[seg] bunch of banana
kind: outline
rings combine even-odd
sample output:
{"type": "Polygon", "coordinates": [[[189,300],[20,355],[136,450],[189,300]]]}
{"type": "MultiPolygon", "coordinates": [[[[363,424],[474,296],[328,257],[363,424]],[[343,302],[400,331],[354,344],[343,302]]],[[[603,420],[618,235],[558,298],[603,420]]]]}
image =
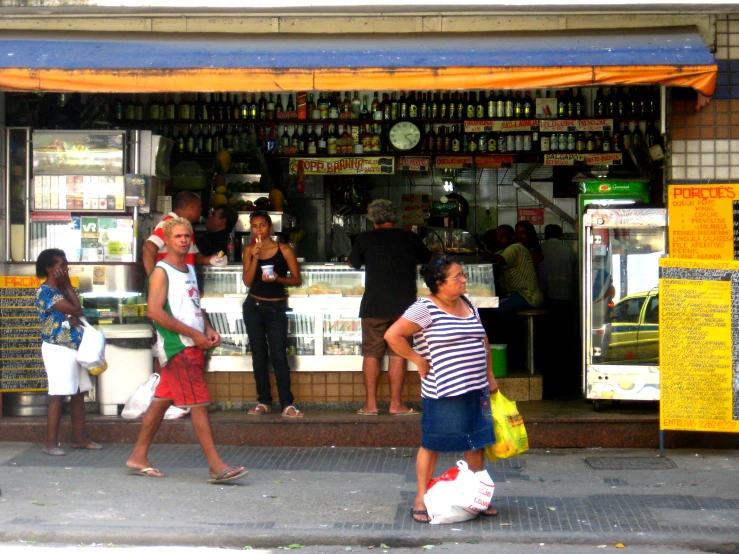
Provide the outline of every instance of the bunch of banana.
{"type": "Polygon", "coordinates": [[[293,244],[300,242],[307,234],[305,230],[295,228],[290,231],[289,236],[289,242],[293,244]]]}

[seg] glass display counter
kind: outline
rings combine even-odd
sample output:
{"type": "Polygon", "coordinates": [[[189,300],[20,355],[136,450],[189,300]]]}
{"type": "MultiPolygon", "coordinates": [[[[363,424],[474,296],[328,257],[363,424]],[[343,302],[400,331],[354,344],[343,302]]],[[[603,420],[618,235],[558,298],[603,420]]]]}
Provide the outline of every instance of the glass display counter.
{"type": "MultiPolygon", "coordinates": [[[[305,371],[360,371],[362,363],[361,354],[362,330],[359,309],[364,287],[364,271],[354,269],[344,264],[301,264],[303,286],[288,289],[289,300],[288,325],[288,353],[292,370],[305,371]]],[[[201,305],[207,312],[211,322],[222,338],[222,345],[213,352],[208,365],[208,371],[252,371],[250,345],[243,320],[242,306],[249,290],[242,282],[242,266],[230,266],[223,268],[200,266],[197,270],[202,281],[201,305]]],[[[468,295],[475,307],[497,307],[491,264],[464,264],[465,270],[468,274],[468,295]]],[[[429,293],[420,277],[417,286],[420,297],[429,293]]]]}

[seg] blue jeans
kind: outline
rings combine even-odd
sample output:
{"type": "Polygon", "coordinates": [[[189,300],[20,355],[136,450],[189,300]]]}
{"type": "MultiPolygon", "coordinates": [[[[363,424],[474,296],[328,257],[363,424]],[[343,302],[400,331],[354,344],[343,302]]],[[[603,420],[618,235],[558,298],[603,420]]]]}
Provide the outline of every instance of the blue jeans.
{"type": "Polygon", "coordinates": [[[253,371],[256,384],[259,403],[271,406],[272,401],[271,388],[269,380],[269,362],[271,361],[275,376],[281,410],[293,404],[294,397],[291,391],[290,370],[287,357],[287,333],[288,325],[286,311],[287,306],[286,301],[264,301],[248,296],[243,305],[243,318],[246,328],[251,348],[253,364],[253,371]]]}

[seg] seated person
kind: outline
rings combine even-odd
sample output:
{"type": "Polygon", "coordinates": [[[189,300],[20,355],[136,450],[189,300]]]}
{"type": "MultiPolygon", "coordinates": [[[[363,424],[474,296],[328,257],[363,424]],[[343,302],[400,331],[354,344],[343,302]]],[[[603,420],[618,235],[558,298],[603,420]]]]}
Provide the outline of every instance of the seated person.
{"type": "Polygon", "coordinates": [[[211,210],[209,215],[206,220],[207,233],[196,238],[196,243],[198,248],[203,255],[215,255],[222,251],[226,254],[230,235],[234,228],[238,219],[238,215],[234,208],[230,206],[220,206],[211,210]]]}

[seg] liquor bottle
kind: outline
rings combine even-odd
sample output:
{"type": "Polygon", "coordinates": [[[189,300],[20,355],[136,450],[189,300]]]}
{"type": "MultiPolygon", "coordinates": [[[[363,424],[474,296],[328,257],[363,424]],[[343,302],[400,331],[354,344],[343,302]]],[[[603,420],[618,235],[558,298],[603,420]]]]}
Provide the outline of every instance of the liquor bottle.
{"type": "Polygon", "coordinates": [[[374,119],[374,115],[380,108],[380,102],[378,96],[378,91],[375,91],[373,95],[373,100],[372,100],[370,109],[373,120],[374,119]]]}
{"type": "Polygon", "coordinates": [[[286,106],[286,119],[296,119],[296,112],[295,105],[293,101],[293,94],[288,94],[288,100],[286,106]]]}
{"type": "Polygon", "coordinates": [[[426,152],[432,152],[436,151],[436,140],[437,136],[433,125],[428,125],[426,135],[426,152]]]}
{"type": "Polygon", "coordinates": [[[125,112],[124,103],[121,96],[116,96],[114,103],[113,110],[113,114],[115,121],[123,121],[125,117],[125,112]]]}
{"type": "Polygon", "coordinates": [[[458,96],[457,109],[457,119],[464,119],[466,115],[466,110],[468,102],[467,101],[467,93],[461,91],[458,96]]]}
{"type": "Polygon", "coordinates": [[[346,91],[344,94],[344,99],[340,107],[340,113],[352,114],[353,112],[352,107],[352,103],[350,95],[350,92],[346,91]]]}
{"type": "Polygon", "coordinates": [[[407,117],[412,118],[410,119],[415,119],[419,117],[419,105],[414,91],[410,91],[407,103],[407,117]]]}
{"type": "Polygon", "coordinates": [[[497,117],[497,106],[494,91],[491,90],[487,98],[486,102],[485,115],[488,119],[492,119],[497,117]]]}
{"type": "Polygon", "coordinates": [[[189,109],[190,115],[191,120],[197,120],[197,96],[194,92],[190,94],[188,94],[189,109]]]}
{"type": "MultiPolygon", "coordinates": [[[[603,137],[601,132],[594,132],[593,134],[592,132],[594,143],[594,150],[597,152],[602,152],[603,144],[603,137]]],[[[587,145],[586,148],[587,150],[587,145]]]]}
{"type": "Polygon", "coordinates": [[[206,93],[200,93],[198,96],[198,102],[196,108],[196,113],[194,119],[198,121],[208,121],[208,101],[206,93]]]}
{"type": "MultiPolygon", "coordinates": [[[[451,134],[445,127],[442,127],[441,130],[443,134],[443,147],[442,151],[446,152],[450,152],[452,150],[451,139],[452,139],[451,134]]],[[[438,138],[437,141],[438,143],[438,138]]]]}
{"type": "Polygon", "coordinates": [[[358,142],[362,147],[363,152],[371,152],[372,143],[371,138],[372,137],[369,124],[363,125],[363,127],[360,133],[359,132],[358,142]]]}
{"type": "Polygon", "coordinates": [[[203,150],[205,154],[213,154],[213,139],[210,133],[209,125],[204,125],[202,130],[203,140],[203,150]]]}
{"type": "Polygon", "coordinates": [[[383,141],[382,126],[378,124],[375,124],[373,130],[371,139],[372,151],[375,152],[381,152],[385,151],[385,145],[383,141]]]}
{"type": "Polygon", "coordinates": [[[148,119],[151,121],[157,121],[160,119],[159,114],[160,109],[160,105],[156,94],[153,94],[148,104],[148,119]]]}
{"type": "Polygon", "coordinates": [[[633,87],[628,91],[630,92],[629,99],[629,115],[635,117],[641,117],[640,106],[641,108],[639,89],[633,87]]]}
{"type": "Polygon", "coordinates": [[[549,152],[551,148],[551,136],[547,134],[542,134],[540,138],[540,142],[539,149],[542,152],[549,152]]]}
{"type": "Polygon", "coordinates": [[[429,97],[430,93],[423,92],[419,94],[418,107],[418,117],[425,120],[429,118],[429,97]]]}
{"type": "Polygon", "coordinates": [[[503,91],[499,89],[496,99],[496,117],[501,118],[505,117],[505,97],[503,91]]]}
{"type": "Polygon", "coordinates": [[[337,144],[338,136],[335,129],[335,127],[332,123],[329,128],[327,139],[327,153],[330,155],[336,155],[338,150],[337,144]]]}
{"type": "Polygon", "coordinates": [[[320,119],[324,120],[328,119],[328,115],[329,103],[327,98],[324,92],[320,92],[318,102],[318,108],[320,112],[320,119]]]}
{"type": "MultiPolygon", "coordinates": [[[[186,154],[191,155],[194,153],[194,144],[195,140],[192,128],[192,124],[188,125],[187,133],[184,140],[185,142],[185,150],[186,154]]],[[[188,106],[188,112],[189,110],[189,104],[188,106]]]]}
{"type": "Polygon", "coordinates": [[[370,114],[369,110],[368,105],[367,95],[362,95],[362,104],[359,113],[359,118],[362,120],[370,120],[370,114]]]}
{"type": "Polygon", "coordinates": [[[525,119],[530,119],[534,117],[535,108],[534,103],[531,96],[530,97],[530,92],[526,89],[524,97],[522,101],[522,117],[525,119]]]}
{"type": "MultiPolygon", "coordinates": [[[[285,119],[285,111],[282,103],[281,94],[278,93],[276,96],[275,111],[275,117],[278,119],[285,119]]],[[[309,113],[309,117],[313,114],[309,113]]],[[[312,99],[312,94],[311,97],[312,99]]]]}
{"type": "Polygon", "coordinates": [[[406,96],[405,91],[401,91],[400,97],[398,101],[398,118],[404,119],[408,117],[408,100],[406,96]]]}
{"type": "Polygon", "coordinates": [[[586,134],[585,139],[585,151],[588,152],[594,152],[595,150],[595,142],[594,133],[591,132],[586,134]]]}
{"type": "Polygon", "coordinates": [[[468,100],[466,106],[465,114],[465,118],[469,120],[476,118],[478,100],[477,96],[477,92],[473,91],[468,94],[468,100]]]}
{"type": "Polygon", "coordinates": [[[512,91],[508,90],[505,99],[505,118],[514,118],[514,105],[515,103],[512,91]]]}
{"type": "MultiPolygon", "coordinates": [[[[442,91],[439,98],[438,107],[438,115],[433,117],[434,119],[438,118],[439,119],[448,119],[448,110],[447,93],[442,91]]],[[[433,110],[434,106],[432,104],[432,116],[433,114],[433,110]]]]}
{"type": "Polygon", "coordinates": [[[462,150],[471,153],[476,153],[478,150],[478,138],[476,133],[463,133],[463,142],[462,150]]]}
{"type": "Polygon", "coordinates": [[[577,119],[586,117],[585,107],[582,95],[578,89],[574,89],[574,117],[579,118],[577,119]]]}
{"type": "Polygon", "coordinates": [[[431,119],[436,119],[440,118],[440,100],[439,91],[434,91],[432,99],[429,105],[429,113],[428,117],[431,119]]]}
{"type": "Polygon", "coordinates": [[[142,97],[142,94],[138,94],[134,106],[134,120],[139,122],[144,120],[145,108],[142,97]]]}
{"type": "Polygon", "coordinates": [[[521,91],[516,91],[514,100],[513,109],[513,117],[520,120],[523,116],[523,102],[521,96],[521,91]]]}
{"type": "Polygon", "coordinates": [[[615,101],[616,105],[616,110],[614,114],[615,116],[620,118],[627,117],[628,113],[627,99],[626,96],[625,89],[620,89],[622,90],[617,90],[616,95],[615,101]]]}
{"type": "Polygon", "coordinates": [[[318,133],[317,138],[317,154],[327,154],[327,134],[325,128],[320,124],[319,129],[320,133],[318,133]]]}
{"type": "Polygon", "coordinates": [[[482,153],[487,152],[488,140],[488,135],[484,132],[480,132],[477,138],[477,150],[482,153]]]}
{"type": "Polygon", "coordinates": [[[249,106],[248,118],[253,121],[258,119],[259,115],[259,106],[256,98],[256,94],[252,92],[250,101],[249,106]]]}
{"type": "Polygon", "coordinates": [[[200,125],[195,125],[193,129],[194,141],[194,145],[193,152],[195,156],[198,156],[204,153],[204,137],[200,130],[200,125]]]}
{"type": "Polygon", "coordinates": [[[379,119],[379,116],[375,115],[375,119],[389,121],[391,116],[390,111],[390,98],[388,93],[382,93],[382,97],[377,111],[382,113],[382,117],[383,118],[379,119]]]}
{"type": "Polygon", "coordinates": [[[557,93],[557,116],[559,119],[563,119],[567,117],[568,109],[567,100],[564,91],[560,90],[557,93]]]}
{"type": "Polygon", "coordinates": [[[353,97],[351,101],[351,111],[353,119],[359,119],[361,114],[362,108],[362,103],[359,97],[359,91],[354,91],[353,97]]]}
{"type": "Polygon", "coordinates": [[[124,107],[124,120],[129,121],[133,121],[135,113],[135,99],[133,93],[126,96],[124,107]]]}
{"type": "Polygon", "coordinates": [[[299,128],[297,125],[293,127],[293,131],[291,136],[290,145],[294,150],[296,152],[300,151],[299,150],[299,128]]]}
{"type": "Polygon", "coordinates": [[[535,130],[531,132],[531,148],[529,148],[533,151],[540,151],[540,132],[535,130]]]}
{"type": "Polygon", "coordinates": [[[238,93],[228,93],[227,97],[224,103],[224,115],[226,115],[226,119],[235,120],[241,120],[241,112],[240,99],[238,93]]]}
{"type": "Polygon", "coordinates": [[[598,88],[594,99],[593,108],[593,113],[594,117],[598,118],[607,117],[607,106],[602,88],[598,88]]]}
{"type": "Polygon", "coordinates": [[[305,136],[305,146],[307,154],[317,154],[317,135],[314,133],[312,125],[307,125],[307,130],[305,136]]]}
{"type": "Polygon", "coordinates": [[[615,88],[611,88],[607,90],[604,87],[603,91],[604,109],[603,117],[612,117],[616,115],[617,111],[617,104],[616,97],[615,88]]]}
{"type": "Polygon", "coordinates": [[[189,108],[190,110],[190,105],[186,97],[186,94],[181,94],[178,113],[178,118],[181,120],[190,120],[190,115],[189,108]]]}
{"type": "Polygon", "coordinates": [[[287,148],[290,147],[290,136],[288,133],[288,126],[284,124],[283,128],[283,132],[281,136],[280,137],[280,146],[282,151],[287,148]]]}
{"type": "Polygon", "coordinates": [[[609,131],[605,131],[602,138],[602,151],[608,153],[606,152],[611,152],[612,148],[612,143],[611,136],[609,131]]]}
{"type": "Polygon", "coordinates": [[[632,147],[637,148],[643,146],[645,143],[644,135],[641,130],[638,121],[633,121],[634,129],[631,134],[631,143],[632,147]]]}
{"type": "MultiPolygon", "coordinates": [[[[514,141],[513,148],[514,152],[519,152],[524,150],[524,139],[522,133],[509,134],[509,139],[512,135],[514,141]]],[[[510,142],[509,144],[508,146],[510,146],[510,142]]]]}
{"type": "Polygon", "coordinates": [[[508,134],[502,132],[498,135],[497,146],[497,150],[499,153],[503,153],[507,152],[508,134]]]}
{"type": "Polygon", "coordinates": [[[275,104],[273,94],[269,93],[267,102],[266,113],[266,118],[269,120],[275,120],[275,104]]]}
{"type": "MultiPolygon", "coordinates": [[[[316,109],[316,105],[314,99],[313,93],[308,94],[308,99],[306,103],[306,120],[313,120],[313,113],[316,109]]],[[[278,96],[278,102],[279,100],[279,94],[278,96]]]]}
{"type": "Polygon", "coordinates": [[[531,151],[533,148],[533,144],[532,133],[527,132],[523,134],[523,151],[531,151]]]}
{"type": "Polygon", "coordinates": [[[478,97],[475,108],[475,119],[485,119],[486,107],[487,105],[485,96],[484,91],[478,91],[478,97]]]}
{"type": "Polygon", "coordinates": [[[457,129],[456,125],[452,127],[452,131],[450,137],[451,152],[457,153],[461,151],[461,138],[457,129]]]}
{"type": "Polygon", "coordinates": [[[249,118],[249,106],[247,98],[247,93],[243,92],[240,107],[240,119],[245,120],[249,118]]]}
{"type": "Polygon", "coordinates": [[[656,144],[661,144],[661,137],[652,120],[648,120],[645,133],[645,142],[647,147],[650,147],[656,144]]]}
{"type": "Polygon", "coordinates": [[[394,120],[398,119],[399,109],[399,103],[394,90],[390,96],[390,120],[394,120]]]}
{"type": "Polygon", "coordinates": [[[329,102],[328,115],[329,119],[338,119],[341,108],[339,104],[341,101],[339,91],[334,93],[329,93],[329,102]]]}
{"type": "Polygon", "coordinates": [[[648,102],[647,111],[645,116],[653,120],[658,119],[660,115],[660,108],[661,98],[660,89],[655,87],[655,88],[649,91],[648,98],[648,102]]]}
{"type": "Polygon", "coordinates": [[[182,127],[179,127],[177,136],[176,141],[176,150],[179,155],[184,155],[185,151],[185,135],[182,127]]]}
{"type": "Polygon", "coordinates": [[[492,132],[487,135],[487,152],[494,153],[498,151],[498,133],[492,132]]]}
{"type": "Polygon", "coordinates": [[[165,104],[165,115],[167,120],[175,120],[177,111],[176,110],[176,105],[174,101],[174,94],[169,94],[165,104]]]}
{"type": "Polygon", "coordinates": [[[567,91],[567,118],[576,118],[576,99],[575,95],[577,91],[577,88],[573,91],[567,91]]]}
{"type": "Polygon", "coordinates": [[[459,117],[457,111],[457,99],[458,97],[457,92],[449,92],[449,98],[447,104],[447,117],[450,119],[455,119],[459,117]]]}
{"type": "Polygon", "coordinates": [[[223,137],[224,143],[224,147],[230,150],[233,148],[233,132],[231,124],[226,125],[223,137]]]}
{"type": "Polygon", "coordinates": [[[267,119],[267,101],[264,92],[262,92],[258,101],[257,106],[257,110],[256,119],[262,120],[262,121],[267,119]]]}

